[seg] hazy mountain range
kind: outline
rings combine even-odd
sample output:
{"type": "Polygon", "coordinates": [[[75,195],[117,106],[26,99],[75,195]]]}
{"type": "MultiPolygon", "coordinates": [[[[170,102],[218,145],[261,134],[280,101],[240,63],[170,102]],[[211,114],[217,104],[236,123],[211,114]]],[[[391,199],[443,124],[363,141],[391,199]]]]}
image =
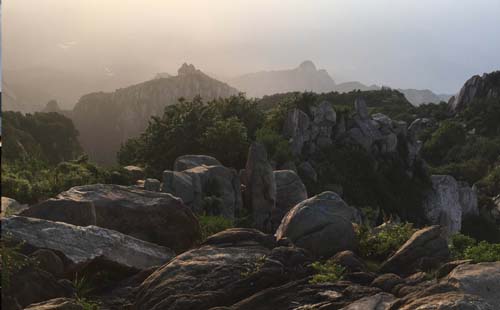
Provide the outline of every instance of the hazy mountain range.
{"type": "MultiPolygon", "coordinates": [[[[340,92],[349,92],[353,90],[359,90],[363,91],[380,89],[381,87],[377,85],[366,85],[358,81],[350,81],[337,84],[325,69],[317,69],[312,61],[303,61],[297,68],[273,71],[263,71],[244,75],[226,80],[227,83],[246,93],[249,97],[261,97],[265,95],[269,95],[293,91],[310,91],[319,93],[335,91],[340,92]]],[[[403,93],[410,103],[416,106],[425,103],[438,103],[441,101],[448,101],[451,95],[434,94],[431,90],[403,89],[397,89],[403,93]]]]}
{"type": "MultiPolygon", "coordinates": [[[[154,78],[167,78],[173,76],[165,72],[153,74],[154,69],[137,65],[128,65],[102,68],[98,69],[94,68],[85,73],[80,74],[58,71],[40,67],[22,70],[4,70],[4,78],[2,82],[2,86],[4,93],[4,109],[26,112],[41,111],[47,102],[51,100],[57,100],[62,109],[71,109],[83,94],[99,91],[110,92],[118,88],[125,87],[154,78]]],[[[348,92],[354,90],[375,90],[381,87],[377,85],[366,85],[358,81],[350,81],[337,84],[327,71],[323,69],[317,69],[313,61],[305,61],[297,67],[290,69],[250,73],[231,78],[219,78],[228,84],[251,97],[260,97],[267,95],[292,91],[312,91],[317,93],[334,91],[341,92],[348,92]]],[[[436,103],[449,100],[450,95],[434,94],[431,90],[399,89],[414,106],[424,103],[436,103]]]]}

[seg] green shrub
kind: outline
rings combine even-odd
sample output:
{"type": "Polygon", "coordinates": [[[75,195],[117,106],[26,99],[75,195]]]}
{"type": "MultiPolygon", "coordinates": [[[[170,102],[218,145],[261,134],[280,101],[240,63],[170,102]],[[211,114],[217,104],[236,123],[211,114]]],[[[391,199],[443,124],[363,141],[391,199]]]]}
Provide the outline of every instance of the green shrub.
{"type": "Polygon", "coordinates": [[[267,151],[269,158],[273,160],[279,165],[293,159],[293,156],[288,142],[282,135],[275,131],[271,129],[265,127],[260,129],[256,133],[256,140],[264,145],[267,151]]]}
{"type": "Polygon", "coordinates": [[[472,259],[475,263],[483,262],[487,262],[500,261],[500,244],[496,243],[495,244],[489,243],[485,241],[481,241],[476,245],[467,247],[464,252],[464,257],[467,259],[472,259]]]}
{"type": "Polygon", "coordinates": [[[485,262],[500,261],[500,243],[490,243],[486,241],[481,241],[478,244],[474,238],[461,234],[457,234],[452,236],[450,244],[450,249],[453,259],[470,259],[477,263],[481,262],[485,262]]]}
{"type": "Polygon", "coordinates": [[[361,256],[367,259],[376,260],[383,260],[392,254],[404,244],[412,235],[416,231],[413,227],[411,223],[406,223],[402,224],[389,224],[375,233],[371,232],[370,229],[365,226],[359,227],[357,232],[358,236],[359,250],[361,256]]]}
{"type": "Polygon", "coordinates": [[[219,232],[234,227],[231,221],[221,216],[202,215],[198,217],[198,219],[200,225],[202,237],[202,241],[206,240],[210,236],[219,232]]]}
{"type": "Polygon", "coordinates": [[[456,234],[451,237],[450,244],[450,250],[451,254],[454,259],[464,259],[465,257],[465,250],[470,247],[476,245],[476,241],[474,238],[461,234],[456,234]]]}
{"type": "Polygon", "coordinates": [[[36,264],[33,260],[19,252],[22,244],[18,244],[13,246],[10,243],[10,236],[3,234],[0,246],[1,254],[0,253],[1,263],[1,281],[2,289],[8,289],[10,285],[10,282],[13,276],[22,269],[28,266],[36,264]]]}
{"type": "Polygon", "coordinates": [[[490,221],[482,216],[478,215],[471,215],[463,218],[461,232],[465,235],[469,236],[479,241],[486,241],[492,243],[496,243],[500,242],[500,230],[494,222],[490,221]]]}
{"type": "Polygon", "coordinates": [[[336,264],[331,258],[323,263],[321,262],[313,262],[311,265],[315,272],[315,273],[309,283],[316,284],[328,282],[334,282],[342,279],[346,271],[346,269],[340,265],[336,264]]]}

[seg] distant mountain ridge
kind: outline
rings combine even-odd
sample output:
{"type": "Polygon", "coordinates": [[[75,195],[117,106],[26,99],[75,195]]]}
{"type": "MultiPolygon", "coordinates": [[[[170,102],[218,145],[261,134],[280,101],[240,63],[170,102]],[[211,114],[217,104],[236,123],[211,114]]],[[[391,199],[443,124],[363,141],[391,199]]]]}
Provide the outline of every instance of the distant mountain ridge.
{"type": "MultiPolygon", "coordinates": [[[[264,97],[262,96],[297,91],[310,91],[318,93],[324,93],[334,91],[344,93],[356,90],[366,91],[382,89],[377,85],[371,85],[369,86],[357,81],[350,81],[337,84],[325,69],[317,69],[314,63],[308,60],[303,62],[296,68],[284,70],[270,71],[264,71],[242,75],[231,79],[227,79],[226,82],[244,92],[250,97],[264,97]]],[[[446,95],[438,95],[429,90],[405,89],[397,89],[403,93],[410,103],[415,106],[425,103],[438,103],[442,101],[447,101],[452,96],[446,95]]]]}
{"type": "Polygon", "coordinates": [[[178,75],[164,78],[160,77],[146,82],[120,89],[110,93],[99,92],[83,95],[69,114],[80,133],[80,141],[84,149],[94,161],[105,164],[114,163],[119,146],[128,139],[136,136],[143,132],[152,116],[161,115],[166,106],[177,103],[179,98],[190,100],[199,95],[205,101],[221,97],[227,97],[238,94],[238,90],[224,83],[210,77],[194,67],[193,65],[183,64],[178,71],[178,75]]]}

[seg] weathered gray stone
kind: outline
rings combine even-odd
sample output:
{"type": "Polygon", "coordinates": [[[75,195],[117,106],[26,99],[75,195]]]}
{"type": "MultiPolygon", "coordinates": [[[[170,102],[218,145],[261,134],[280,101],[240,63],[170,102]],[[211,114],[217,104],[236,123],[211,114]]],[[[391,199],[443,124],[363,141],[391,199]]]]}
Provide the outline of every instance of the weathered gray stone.
{"type": "Polygon", "coordinates": [[[274,174],[276,185],[276,207],[272,213],[273,230],[277,229],[280,224],[283,217],[290,209],[303,200],[307,199],[307,191],[299,176],[293,170],[276,170],[274,174]]]}
{"type": "Polygon", "coordinates": [[[394,273],[402,275],[408,275],[420,270],[428,270],[436,267],[449,258],[449,251],[447,241],[441,235],[441,230],[439,226],[432,226],[430,227],[424,228],[414,233],[410,239],[405,244],[399,248],[397,252],[387,259],[381,266],[381,271],[387,273],[394,273]]]}
{"type": "Polygon", "coordinates": [[[144,179],[145,175],[144,170],[143,168],[137,166],[129,165],[122,168],[131,176],[133,182],[134,181],[144,179]]]}
{"type": "Polygon", "coordinates": [[[149,191],[158,192],[160,191],[160,188],[161,184],[159,180],[151,178],[147,178],[144,183],[144,189],[149,191]]]}
{"type": "Polygon", "coordinates": [[[184,155],[177,158],[174,163],[173,170],[176,171],[182,171],[203,165],[210,166],[216,165],[221,166],[223,165],[215,158],[210,156],[204,155],[184,155]]]}
{"type": "Polygon", "coordinates": [[[20,213],[24,210],[28,208],[28,205],[25,205],[21,204],[15,200],[7,197],[6,197],[1,196],[1,211],[0,218],[4,217],[5,216],[15,215],[20,213]]]}
{"type": "Polygon", "coordinates": [[[474,264],[462,264],[458,266],[446,277],[446,282],[456,287],[461,291],[465,293],[479,296],[492,305],[500,306],[500,261],[493,262],[474,264]]]}
{"type": "Polygon", "coordinates": [[[327,257],[343,250],[352,250],[356,248],[356,239],[353,227],[352,222],[360,223],[360,216],[358,211],[354,208],[347,205],[336,193],[330,192],[324,192],[298,204],[289,211],[283,219],[276,233],[277,240],[287,238],[296,245],[311,251],[314,255],[327,257]]]}
{"type": "Polygon", "coordinates": [[[140,239],[162,245],[179,252],[190,248],[200,237],[200,229],[198,221],[191,210],[183,204],[181,200],[169,194],[153,192],[132,187],[108,184],[92,184],[94,185],[77,186],[59,194],[56,198],[34,206],[24,212],[23,215],[39,218],[77,224],[84,226],[93,224],[92,205],[95,210],[95,224],[100,227],[111,229],[140,239]]]}
{"type": "MultiPolygon", "coordinates": [[[[479,296],[472,295],[455,292],[450,292],[446,293],[443,293],[427,296],[413,301],[408,304],[398,308],[394,308],[394,310],[444,310],[493,310],[497,309],[479,296]]],[[[388,309],[393,310],[393,307],[388,309]]]]}
{"type": "Polygon", "coordinates": [[[252,212],[254,227],[265,232],[272,232],[272,213],[276,206],[276,184],[272,168],[268,161],[266,149],[262,144],[256,143],[252,143],[249,150],[246,166],[246,174],[245,207],[252,212]]]}
{"type": "Polygon", "coordinates": [[[129,268],[140,270],[163,264],[174,256],[174,252],[167,248],[143,241],[111,230],[93,226],[82,227],[64,223],[24,217],[15,216],[5,218],[2,222],[2,231],[10,236],[13,240],[22,241],[35,248],[48,249],[62,253],[68,259],[74,264],[83,266],[97,259],[101,259],[129,268]]]}
{"type": "Polygon", "coordinates": [[[444,235],[447,236],[459,232],[461,228],[462,214],[462,208],[460,204],[458,183],[452,176],[444,175],[431,175],[432,189],[427,192],[424,201],[424,205],[425,215],[428,221],[432,224],[442,225],[444,235]]]}
{"type": "Polygon", "coordinates": [[[220,215],[234,221],[235,212],[242,207],[242,201],[239,176],[236,170],[219,165],[208,166],[202,165],[179,172],[175,171],[164,171],[164,176],[163,191],[170,193],[180,198],[195,212],[199,214],[204,213],[214,215],[220,215]],[[207,203],[208,199],[212,199],[214,203],[207,203]]]}
{"type": "Polygon", "coordinates": [[[389,309],[390,304],[396,299],[393,295],[385,293],[379,293],[372,296],[368,296],[358,300],[343,308],[340,310],[385,310],[389,309]]]}

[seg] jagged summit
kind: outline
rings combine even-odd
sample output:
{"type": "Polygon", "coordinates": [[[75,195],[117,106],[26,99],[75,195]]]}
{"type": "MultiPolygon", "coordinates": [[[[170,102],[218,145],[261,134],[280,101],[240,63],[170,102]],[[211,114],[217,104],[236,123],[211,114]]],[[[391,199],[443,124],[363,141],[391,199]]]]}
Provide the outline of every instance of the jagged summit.
{"type": "Polygon", "coordinates": [[[196,67],[192,64],[183,63],[183,64],[178,70],[178,75],[182,75],[199,74],[203,71],[196,69],[196,67]]]}
{"type": "Polygon", "coordinates": [[[457,95],[451,98],[449,102],[450,108],[454,111],[462,111],[476,99],[483,98],[500,98],[500,71],[495,71],[490,73],[485,73],[481,76],[477,75],[472,76],[469,80],[467,80],[457,95]]]}

